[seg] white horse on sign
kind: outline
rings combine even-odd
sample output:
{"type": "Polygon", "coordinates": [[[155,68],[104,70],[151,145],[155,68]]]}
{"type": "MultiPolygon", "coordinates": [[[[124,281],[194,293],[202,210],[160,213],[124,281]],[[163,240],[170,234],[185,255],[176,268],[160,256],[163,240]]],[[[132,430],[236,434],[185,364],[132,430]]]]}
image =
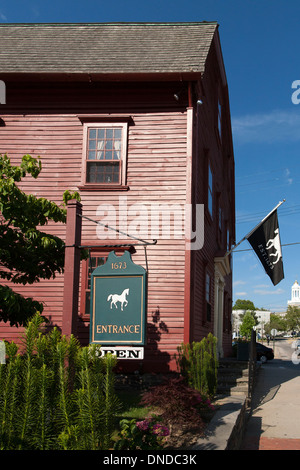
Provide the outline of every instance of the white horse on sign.
{"type": "Polygon", "coordinates": [[[110,294],[107,299],[107,301],[111,301],[110,306],[111,310],[113,304],[118,309],[117,304],[119,301],[121,305],[121,309],[123,312],[123,306],[125,306],[125,308],[128,304],[128,300],[127,302],[126,296],[129,295],[129,288],[128,288],[124,290],[121,295],[115,294],[110,294]]]}

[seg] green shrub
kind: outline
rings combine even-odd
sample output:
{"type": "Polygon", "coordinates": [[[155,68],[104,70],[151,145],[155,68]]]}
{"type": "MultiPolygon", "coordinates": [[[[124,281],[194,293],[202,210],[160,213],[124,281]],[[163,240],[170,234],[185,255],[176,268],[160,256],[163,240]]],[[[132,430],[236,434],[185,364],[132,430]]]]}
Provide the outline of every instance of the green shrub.
{"type": "Polygon", "coordinates": [[[216,348],[217,340],[210,332],[207,337],[202,339],[200,342],[194,342],[191,344],[186,344],[182,343],[177,349],[178,355],[176,355],[176,360],[179,371],[191,387],[199,391],[200,393],[211,397],[215,395],[217,384],[217,372],[218,364],[216,348]]]}
{"type": "Polygon", "coordinates": [[[160,424],[157,417],[153,416],[153,417],[144,419],[143,421],[137,421],[134,419],[129,420],[127,419],[120,420],[120,427],[121,429],[117,440],[114,446],[114,450],[158,450],[162,449],[165,441],[165,436],[169,436],[169,430],[167,427],[160,424]]]}
{"type": "Polygon", "coordinates": [[[113,369],[116,364],[116,358],[111,355],[102,358],[98,356],[96,346],[81,347],[75,337],[66,338],[55,328],[46,334],[41,331],[43,319],[37,314],[26,327],[24,338],[23,353],[19,353],[18,348],[13,342],[7,345],[7,355],[6,364],[0,364],[0,450],[51,450],[55,449],[74,450],[102,450],[110,447],[115,418],[119,405],[114,390],[114,378],[113,369]]]}
{"type": "Polygon", "coordinates": [[[202,395],[198,390],[189,386],[182,376],[168,379],[164,382],[155,386],[144,392],[141,401],[141,403],[149,407],[160,409],[160,417],[164,423],[166,423],[170,425],[175,423],[182,426],[188,423],[192,426],[196,426],[200,425],[202,421],[201,416],[201,412],[214,408],[207,397],[202,395]]]}

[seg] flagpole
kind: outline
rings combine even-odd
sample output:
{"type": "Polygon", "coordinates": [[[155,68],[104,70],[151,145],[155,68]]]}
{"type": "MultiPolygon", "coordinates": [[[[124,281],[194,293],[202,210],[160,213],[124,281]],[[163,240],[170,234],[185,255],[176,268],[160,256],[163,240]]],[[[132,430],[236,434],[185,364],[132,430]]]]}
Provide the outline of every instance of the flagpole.
{"type": "Polygon", "coordinates": [[[231,252],[235,249],[245,240],[264,222],[274,211],[286,201],[284,198],[283,200],[278,203],[261,221],[246,235],[235,245],[228,251],[226,252],[224,257],[228,256],[231,252]]]}

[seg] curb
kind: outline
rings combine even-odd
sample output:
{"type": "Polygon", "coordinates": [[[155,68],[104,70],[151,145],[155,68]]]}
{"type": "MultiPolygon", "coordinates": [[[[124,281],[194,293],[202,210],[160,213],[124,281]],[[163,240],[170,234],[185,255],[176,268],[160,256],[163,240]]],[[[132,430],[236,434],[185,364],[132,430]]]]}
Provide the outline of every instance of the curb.
{"type": "Polygon", "coordinates": [[[239,450],[243,439],[245,427],[248,419],[249,410],[245,396],[229,396],[223,399],[219,410],[215,414],[206,429],[205,435],[197,441],[198,442],[191,447],[191,450],[239,450]]]}

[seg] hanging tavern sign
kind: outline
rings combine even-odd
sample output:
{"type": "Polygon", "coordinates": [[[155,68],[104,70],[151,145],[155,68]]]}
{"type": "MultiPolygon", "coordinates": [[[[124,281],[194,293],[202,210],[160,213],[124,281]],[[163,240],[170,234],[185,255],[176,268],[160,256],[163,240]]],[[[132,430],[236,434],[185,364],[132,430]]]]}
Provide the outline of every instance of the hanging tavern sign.
{"type": "Polygon", "coordinates": [[[141,346],[145,345],[146,319],[146,270],[141,266],[134,264],[128,251],[125,251],[123,256],[117,256],[114,251],[109,254],[107,261],[104,265],[100,266],[93,271],[91,279],[90,342],[105,346],[105,345],[118,346],[132,345],[141,346]]]}

